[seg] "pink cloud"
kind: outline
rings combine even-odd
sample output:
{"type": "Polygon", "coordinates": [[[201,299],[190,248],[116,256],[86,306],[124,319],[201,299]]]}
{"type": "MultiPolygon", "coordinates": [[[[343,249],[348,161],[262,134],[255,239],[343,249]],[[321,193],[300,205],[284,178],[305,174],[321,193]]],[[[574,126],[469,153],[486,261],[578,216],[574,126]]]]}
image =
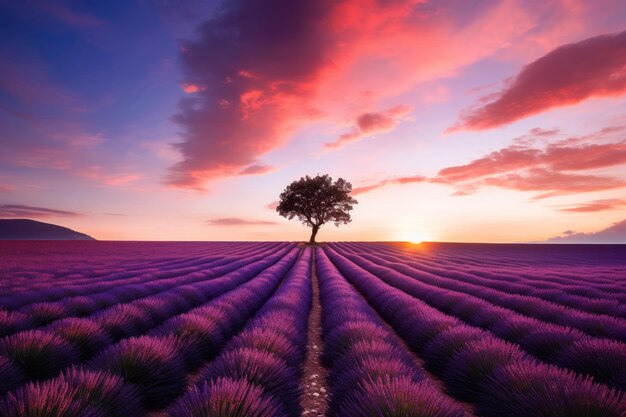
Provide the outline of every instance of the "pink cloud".
{"type": "Polygon", "coordinates": [[[551,146],[546,149],[545,158],[548,164],[553,168],[557,170],[582,170],[607,167],[619,165],[626,163],[626,140],[625,142],[594,145],[585,145],[577,147],[559,146],[551,146]]]}
{"type": "Polygon", "coordinates": [[[493,186],[521,191],[544,191],[544,193],[536,196],[535,199],[541,199],[566,194],[607,190],[619,188],[626,186],[626,181],[617,178],[595,175],[586,175],[557,172],[546,169],[538,168],[533,168],[522,172],[499,175],[482,179],[480,183],[486,185],[493,186]]]}
{"type": "MultiPolygon", "coordinates": [[[[36,124],[28,129],[22,127],[18,130],[13,128],[11,122],[4,125],[0,131],[0,144],[2,148],[0,155],[0,162],[6,166],[12,166],[24,168],[60,171],[73,176],[87,178],[99,184],[114,186],[124,185],[140,179],[142,175],[119,163],[119,154],[112,157],[106,154],[103,146],[106,142],[102,135],[89,133],[79,124],[50,119],[46,123],[36,124]]],[[[4,120],[0,115],[0,122],[4,120]]]]}
{"type": "Polygon", "coordinates": [[[390,184],[398,184],[403,185],[416,183],[420,183],[429,181],[429,179],[423,176],[417,175],[412,176],[398,177],[387,178],[371,184],[359,187],[354,188],[351,194],[354,195],[363,194],[386,186],[390,184]]]}
{"type": "Polygon", "coordinates": [[[57,217],[77,217],[81,215],[77,213],[69,211],[52,209],[40,207],[36,207],[24,205],[17,205],[5,204],[0,206],[0,217],[5,218],[29,218],[34,217],[34,218],[57,217]]]}
{"type": "Polygon", "coordinates": [[[614,97],[626,94],[626,31],[616,34],[602,35],[560,47],[524,67],[515,79],[492,101],[467,112],[451,130],[465,129],[470,130],[483,130],[498,127],[552,108],[576,104],[591,97],[614,97]]]}
{"type": "Polygon", "coordinates": [[[625,182],[617,178],[584,173],[571,173],[618,166],[626,164],[626,142],[606,142],[613,139],[614,129],[607,128],[582,137],[573,137],[542,145],[546,138],[552,139],[561,132],[555,129],[551,130],[532,129],[529,134],[515,140],[513,144],[463,165],[448,167],[440,170],[432,182],[454,185],[460,193],[455,195],[466,195],[485,185],[494,186],[522,191],[544,191],[536,199],[563,194],[613,189],[624,186],[625,182]]]}
{"type": "Polygon", "coordinates": [[[115,187],[118,186],[125,186],[142,178],[142,175],[137,173],[121,172],[114,172],[101,166],[92,165],[78,170],[74,174],[81,177],[87,178],[103,185],[115,187]]]}
{"type": "Polygon", "coordinates": [[[566,141],[550,145],[543,149],[527,145],[514,145],[495,151],[484,157],[475,160],[467,164],[445,168],[439,171],[437,178],[443,182],[457,182],[517,170],[544,166],[556,171],[575,171],[614,166],[626,163],[626,142],[570,146],[566,141]]]}
{"type": "Polygon", "coordinates": [[[560,211],[568,213],[584,213],[606,211],[613,210],[622,209],[626,207],[626,199],[604,199],[600,200],[596,200],[588,203],[581,204],[576,206],[561,208],[560,211]]]}
{"type": "Polygon", "coordinates": [[[455,182],[478,178],[496,173],[503,172],[535,166],[539,164],[539,158],[541,157],[542,151],[538,149],[520,149],[517,147],[513,146],[511,147],[502,149],[464,165],[448,167],[440,170],[437,177],[443,182],[455,182]]]}
{"type": "Polygon", "coordinates": [[[206,89],[203,87],[192,83],[189,83],[185,84],[181,84],[181,88],[185,93],[190,94],[196,93],[200,91],[206,89]]]}
{"type": "Polygon", "coordinates": [[[271,166],[263,164],[253,164],[239,171],[238,175],[258,175],[267,173],[271,172],[275,170],[275,168],[271,166]]]}
{"type": "Polygon", "coordinates": [[[529,135],[533,136],[534,137],[552,137],[557,135],[561,132],[560,129],[544,129],[537,127],[538,128],[534,128],[529,131],[529,135]]]}
{"type": "Polygon", "coordinates": [[[351,195],[358,195],[366,193],[383,187],[387,185],[389,182],[388,180],[383,180],[367,185],[353,188],[351,195]]]}
{"type": "Polygon", "coordinates": [[[253,219],[233,218],[216,218],[208,221],[209,225],[220,226],[265,226],[276,225],[278,222],[270,221],[253,219]]]}
{"type": "Polygon", "coordinates": [[[456,190],[453,195],[458,196],[468,195],[485,186],[491,186],[522,191],[530,191],[541,192],[534,199],[546,198],[558,195],[616,189],[626,186],[626,180],[605,175],[598,175],[594,170],[626,165],[626,142],[608,142],[623,130],[608,127],[588,135],[545,143],[546,138],[552,140],[561,132],[557,129],[545,130],[536,128],[520,138],[516,138],[511,145],[492,152],[463,165],[442,168],[433,178],[423,176],[386,178],[374,183],[355,188],[353,193],[362,194],[392,184],[401,184],[417,182],[428,182],[453,186],[456,190]]]}
{"type": "Polygon", "coordinates": [[[398,105],[387,110],[380,112],[374,112],[364,113],[357,117],[356,124],[349,132],[342,135],[335,141],[330,143],[326,143],[326,148],[336,149],[342,146],[349,142],[357,141],[374,134],[388,132],[394,129],[400,121],[408,115],[411,111],[410,107],[403,105],[398,105]]]}
{"type": "MultiPolygon", "coordinates": [[[[191,94],[180,102],[179,111],[172,119],[182,127],[181,141],[176,146],[183,160],[170,167],[166,180],[170,185],[202,189],[205,182],[239,173],[266,153],[283,145],[299,130],[314,122],[338,123],[351,115],[362,114],[408,91],[419,83],[453,75],[462,67],[490,56],[532,32],[536,35],[559,23],[559,13],[553,13],[539,25],[539,18],[525,2],[505,0],[497,2],[478,0],[469,9],[452,0],[444,2],[356,0],[328,3],[311,0],[292,2],[281,0],[255,1],[229,2],[222,12],[200,26],[196,38],[185,42],[181,49],[184,75],[183,85],[205,85],[208,89],[191,94]]],[[[390,121],[381,121],[371,114],[371,126],[366,115],[342,141],[360,139],[361,135],[392,128],[390,121]]]]}
{"type": "Polygon", "coordinates": [[[71,158],[67,151],[61,148],[55,147],[49,147],[35,144],[25,149],[15,148],[6,149],[0,156],[0,161],[8,165],[30,168],[45,168],[57,170],[69,170],[72,165],[71,158]]]}
{"type": "Polygon", "coordinates": [[[264,206],[268,209],[273,210],[271,211],[276,211],[277,206],[278,208],[279,203],[278,201],[274,201],[264,206]]]}

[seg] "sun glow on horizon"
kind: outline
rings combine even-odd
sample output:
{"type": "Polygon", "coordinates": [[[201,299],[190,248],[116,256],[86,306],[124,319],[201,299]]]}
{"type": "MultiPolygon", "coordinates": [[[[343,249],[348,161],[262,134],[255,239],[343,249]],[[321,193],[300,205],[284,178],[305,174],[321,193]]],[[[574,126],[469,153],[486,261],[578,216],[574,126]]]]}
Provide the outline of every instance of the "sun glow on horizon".
{"type": "Polygon", "coordinates": [[[408,230],[402,233],[400,240],[413,244],[420,244],[424,242],[431,241],[434,239],[421,231],[408,230]]]}
{"type": "Polygon", "coordinates": [[[424,240],[420,238],[412,238],[414,239],[408,240],[409,243],[416,244],[420,244],[424,242],[424,240]]]}

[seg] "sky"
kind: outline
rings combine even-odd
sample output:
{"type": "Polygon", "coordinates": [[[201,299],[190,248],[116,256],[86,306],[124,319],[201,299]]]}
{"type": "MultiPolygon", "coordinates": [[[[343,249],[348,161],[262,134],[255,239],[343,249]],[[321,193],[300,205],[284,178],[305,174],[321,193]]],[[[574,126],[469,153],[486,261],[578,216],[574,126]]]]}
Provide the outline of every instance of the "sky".
{"type": "Polygon", "coordinates": [[[619,0],[344,0],[236,0],[222,1],[126,0],[98,1],[0,0],[0,218],[29,218],[65,226],[104,240],[306,240],[309,229],[274,212],[279,195],[288,184],[305,175],[327,174],[351,181],[357,202],[349,225],[322,227],[317,240],[382,240],[490,242],[626,242],[626,45],[626,2],[619,0]]]}

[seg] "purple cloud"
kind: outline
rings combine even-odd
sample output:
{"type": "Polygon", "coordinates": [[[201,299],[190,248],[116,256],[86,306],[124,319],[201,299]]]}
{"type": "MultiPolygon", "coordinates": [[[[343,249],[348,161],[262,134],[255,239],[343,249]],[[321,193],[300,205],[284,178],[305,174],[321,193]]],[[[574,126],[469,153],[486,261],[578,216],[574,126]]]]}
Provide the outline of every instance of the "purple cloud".
{"type": "Polygon", "coordinates": [[[349,142],[357,141],[377,133],[382,133],[392,131],[400,122],[404,118],[411,112],[411,108],[402,104],[381,112],[374,112],[364,113],[357,117],[355,126],[348,132],[341,135],[335,142],[326,143],[325,147],[333,149],[338,148],[349,142]]]}
{"type": "Polygon", "coordinates": [[[76,217],[81,215],[75,212],[30,206],[24,205],[15,205],[5,204],[0,206],[0,218],[29,218],[33,217],[35,218],[58,217],[76,217]]]}
{"type": "Polygon", "coordinates": [[[271,172],[275,170],[275,168],[271,166],[263,164],[253,164],[239,171],[238,175],[258,175],[267,173],[271,172]]]}
{"type": "Polygon", "coordinates": [[[245,174],[246,168],[254,164],[258,157],[285,142],[299,120],[315,117],[316,111],[306,105],[306,98],[313,94],[311,84],[327,64],[329,36],[321,22],[332,10],[326,3],[315,0],[292,1],[288,0],[243,0],[225,3],[223,10],[198,28],[198,38],[182,43],[181,54],[185,77],[182,83],[190,94],[180,102],[179,111],[172,119],[182,127],[182,141],[174,146],[182,154],[183,160],[170,168],[166,182],[176,186],[200,189],[205,181],[220,177],[245,174]]]}
{"type": "Polygon", "coordinates": [[[253,219],[233,218],[217,218],[208,220],[208,224],[215,226],[266,226],[279,224],[277,222],[271,221],[253,219]]]}

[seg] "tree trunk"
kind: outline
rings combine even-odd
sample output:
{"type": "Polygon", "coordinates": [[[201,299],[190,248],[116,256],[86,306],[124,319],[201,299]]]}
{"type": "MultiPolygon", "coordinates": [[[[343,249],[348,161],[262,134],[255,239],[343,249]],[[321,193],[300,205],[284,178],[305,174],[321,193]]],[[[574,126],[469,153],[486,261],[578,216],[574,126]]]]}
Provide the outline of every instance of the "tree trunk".
{"type": "Polygon", "coordinates": [[[309,242],[310,245],[312,245],[316,243],[315,240],[316,235],[319,229],[319,226],[314,225],[313,227],[312,225],[312,233],[309,242]]]}

